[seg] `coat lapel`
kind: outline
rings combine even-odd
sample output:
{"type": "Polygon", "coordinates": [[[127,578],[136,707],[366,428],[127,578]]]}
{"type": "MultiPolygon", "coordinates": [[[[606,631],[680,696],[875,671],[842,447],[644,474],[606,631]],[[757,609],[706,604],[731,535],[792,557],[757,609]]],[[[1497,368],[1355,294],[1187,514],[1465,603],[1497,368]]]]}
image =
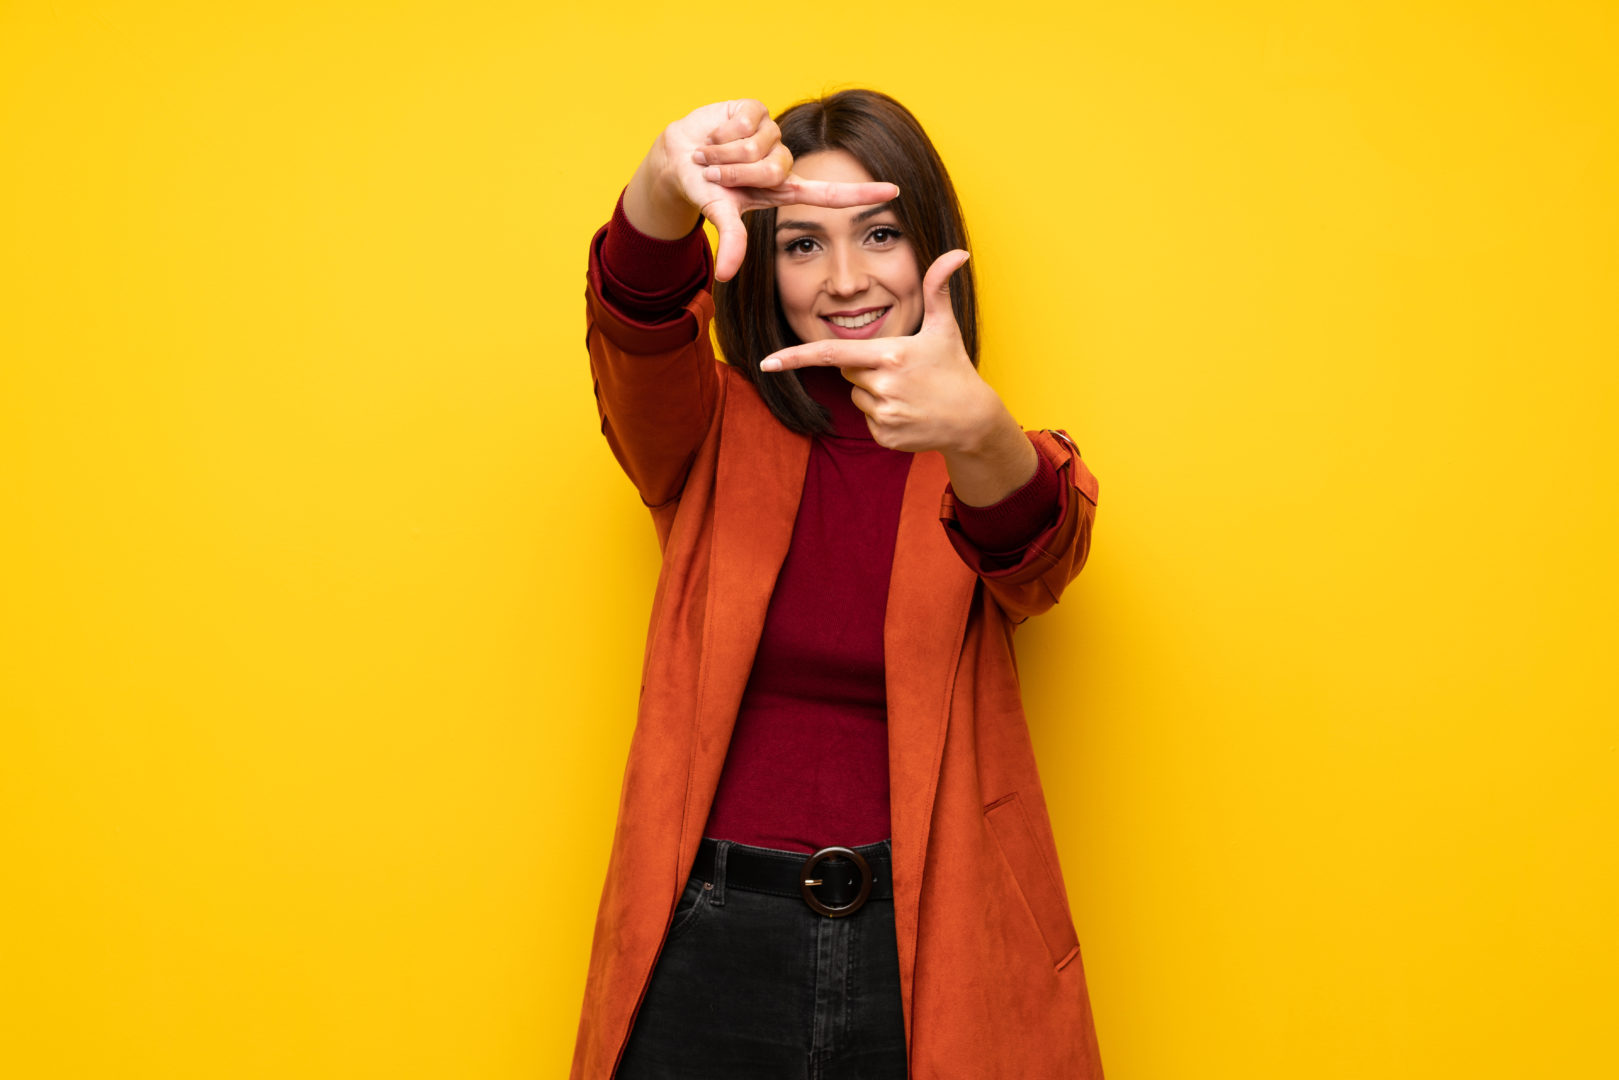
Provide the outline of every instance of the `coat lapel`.
{"type": "Polygon", "coordinates": [[[811,440],[782,426],[755,395],[733,386],[731,405],[724,411],[716,471],[713,531],[698,688],[697,721],[682,824],[679,866],[689,866],[695,856],[724,764],[734,724],[765,621],[769,602],[791,539],[801,495],[811,440]]]}
{"type": "Polygon", "coordinates": [[[941,454],[930,452],[914,456],[905,489],[884,628],[888,713],[888,747],[896,926],[899,948],[902,993],[909,1018],[922,875],[956,671],[977,579],[951,545],[940,522],[941,497],[949,477],[941,454]]]}

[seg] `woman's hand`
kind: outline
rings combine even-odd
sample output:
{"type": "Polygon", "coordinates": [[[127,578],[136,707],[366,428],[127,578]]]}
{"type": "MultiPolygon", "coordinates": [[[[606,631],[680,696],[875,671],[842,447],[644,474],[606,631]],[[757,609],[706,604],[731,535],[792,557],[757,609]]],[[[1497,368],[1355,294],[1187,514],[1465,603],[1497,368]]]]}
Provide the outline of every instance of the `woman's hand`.
{"type": "Polygon", "coordinates": [[[691,230],[699,213],[715,224],[719,237],[714,277],[728,281],[739,269],[747,246],[742,211],[798,203],[830,207],[848,207],[886,202],[898,196],[898,188],[889,182],[837,183],[801,179],[792,172],[793,157],[780,140],[780,131],[763,103],[751,98],[707,105],[668,126],[655,143],[625,191],[625,214],[639,231],[664,239],[677,239],[691,230]]]}
{"type": "Polygon", "coordinates": [[[977,372],[968,355],[951,307],[949,279],[970,257],[959,248],[937,257],[923,279],[924,318],[916,334],[906,337],[819,340],[775,352],[760,362],[761,371],[772,372],[811,366],[836,366],[852,385],[851,400],[863,412],[874,440],[886,447],[914,452],[936,450],[944,455],[956,496],[969,505],[992,505],[1014,492],[1032,477],[1038,464],[1035,451],[997,394],[977,372]]]}

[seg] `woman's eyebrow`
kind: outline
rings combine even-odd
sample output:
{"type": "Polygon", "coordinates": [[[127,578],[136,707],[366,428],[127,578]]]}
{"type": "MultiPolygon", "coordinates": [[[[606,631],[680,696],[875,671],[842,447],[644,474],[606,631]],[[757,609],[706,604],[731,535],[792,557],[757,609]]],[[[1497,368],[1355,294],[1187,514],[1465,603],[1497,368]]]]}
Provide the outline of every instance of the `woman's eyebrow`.
{"type": "MultiPolygon", "coordinates": [[[[777,232],[790,229],[817,233],[821,233],[825,231],[824,227],[817,223],[799,220],[778,221],[776,228],[777,232]]],[[[892,203],[883,203],[869,208],[856,215],[852,220],[851,224],[859,224],[871,218],[892,210],[892,203]]]]}
{"type": "Polygon", "coordinates": [[[871,218],[886,212],[890,211],[892,207],[891,203],[884,203],[869,208],[856,215],[852,220],[856,224],[861,223],[871,218]]]}

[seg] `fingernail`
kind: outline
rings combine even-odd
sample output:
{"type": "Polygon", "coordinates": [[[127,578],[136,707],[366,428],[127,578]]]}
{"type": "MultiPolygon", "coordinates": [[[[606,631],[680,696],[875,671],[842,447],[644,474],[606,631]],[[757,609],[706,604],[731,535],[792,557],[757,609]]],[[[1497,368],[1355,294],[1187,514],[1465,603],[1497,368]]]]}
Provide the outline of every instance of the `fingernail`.
{"type": "Polygon", "coordinates": [[[779,371],[781,366],[780,360],[773,356],[766,358],[760,362],[760,369],[764,371],[779,371]]]}
{"type": "Polygon", "coordinates": [[[718,166],[710,166],[704,170],[703,175],[705,179],[714,182],[718,182],[721,176],[721,172],[718,166]]]}
{"type": "Polygon", "coordinates": [[[706,156],[701,149],[692,151],[694,152],[692,156],[695,163],[702,165],[707,165],[707,160],[706,156]]]}

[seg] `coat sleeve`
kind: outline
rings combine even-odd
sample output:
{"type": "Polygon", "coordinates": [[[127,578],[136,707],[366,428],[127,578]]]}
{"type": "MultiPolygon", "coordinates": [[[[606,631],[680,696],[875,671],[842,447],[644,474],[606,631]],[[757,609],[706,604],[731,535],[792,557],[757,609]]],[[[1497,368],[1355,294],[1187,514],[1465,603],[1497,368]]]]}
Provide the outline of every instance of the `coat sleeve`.
{"type": "Polygon", "coordinates": [[[1099,486],[1065,431],[1042,431],[1029,434],[1034,447],[1057,470],[1059,505],[1056,524],[1029,543],[1018,560],[1007,566],[980,550],[964,535],[957,520],[955,497],[947,490],[940,513],[948,538],[966,564],[976,573],[1004,611],[1017,623],[1047,610],[1059,600],[1066,585],[1079,573],[1087,560],[1099,486]]]}
{"type": "MultiPolygon", "coordinates": [[[[587,346],[602,431],[616,459],[637,489],[644,504],[655,509],[678,499],[694,457],[714,418],[720,391],[720,376],[710,337],[713,308],[711,292],[705,287],[671,320],[651,325],[635,321],[613,307],[603,294],[601,255],[605,226],[592,240],[587,278],[587,346]]],[[[705,242],[703,254],[711,276],[711,257],[705,242]]]]}

